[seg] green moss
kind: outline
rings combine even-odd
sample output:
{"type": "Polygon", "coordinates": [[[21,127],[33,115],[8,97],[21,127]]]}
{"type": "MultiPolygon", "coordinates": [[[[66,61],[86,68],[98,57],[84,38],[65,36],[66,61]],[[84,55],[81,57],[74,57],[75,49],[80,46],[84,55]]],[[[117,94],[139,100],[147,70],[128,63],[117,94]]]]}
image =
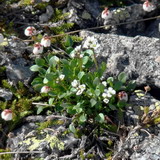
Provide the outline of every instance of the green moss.
{"type": "MultiPolygon", "coordinates": [[[[2,154],[4,155],[0,155],[0,159],[3,160],[11,160],[12,159],[12,155],[10,154],[2,154]]],[[[10,150],[6,149],[0,149],[0,153],[7,152],[11,151],[10,150]]]]}
{"type": "Polygon", "coordinates": [[[37,124],[40,126],[36,129],[40,131],[46,128],[48,128],[55,125],[60,125],[64,124],[64,121],[62,120],[50,120],[37,124]]]}
{"type": "Polygon", "coordinates": [[[25,145],[23,144],[27,145],[29,150],[31,151],[35,150],[39,147],[41,143],[45,142],[48,143],[48,144],[52,150],[55,148],[57,148],[59,150],[64,150],[64,143],[57,138],[56,136],[52,135],[46,134],[45,138],[40,139],[36,138],[39,136],[40,137],[44,137],[45,132],[44,134],[44,132],[40,132],[39,135],[37,132],[37,137],[33,136],[35,137],[28,138],[22,142],[18,143],[21,145],[25,145]]]}

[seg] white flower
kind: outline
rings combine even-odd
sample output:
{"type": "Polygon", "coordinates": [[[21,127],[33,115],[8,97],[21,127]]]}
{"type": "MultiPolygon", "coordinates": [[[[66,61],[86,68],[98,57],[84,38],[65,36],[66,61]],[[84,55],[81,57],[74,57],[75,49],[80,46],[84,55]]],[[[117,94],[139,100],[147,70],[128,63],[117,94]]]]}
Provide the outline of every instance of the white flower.
{"type": "Polygon", "coordinates": [[[6,121],[12,120],[12,110],[10,109],[5,109],[1,114],[2,119],[4,119],[6,121]]]}
{"type": "Polygon", "coordinates": [[[127,102],[128,100],[128,94],[124,91],[122,91],[118,93],[118,98],[119,100],[123,100],[127,102]]]}
{"type": "Polygon", "coordinates": [[[48,86],[43,86],[41,89],[41,93],[48,93],[50,91],[50,87],[48,86]]]}
{"type": "Polygon", "coordinates": [[[81,54],[81,45],[77,46],[70,54],[70,57],[73,58],[78,57],[82,58],[83,56],[83,54],[81,54]]]}
{"type": "Polygon", "coordinates": [[[150,0],[146,0],[143,4],[143,10],[147,12],[151,12],[151,11],[155,10],[156,6],[150,2],[148,1],[150,0]]]}
{"type": "Polygon", "coordinates": [[[24,34],[27,36],[31,36],[36,35],[36,31],[35,27],[30,26],[26,28],[24,34]]]}
{"type": "Polygon", "coordinates": [[[105,81],[103,81],[102,84],[106,87],[107,86],[107,82],[105,81]]]}
{"type": "Polygon", "coordinates": [[[72,58],[75,58],[75,53],[72,51],[70,54],[71,59],[72,58]]]}
{"type": "Polygon", "coordinates": [[[86,85],[85,84],[81,84],[83,85],[79,85],[77,88],[78,90],[76,94],[77,95],[81,95],[86,88],[86,85]]]}
{"type": "Polygon", "coordinates": [[[75,80],[71,82],[72,87],[76,88],[79,84],[79,81],[77,80],[75,80]]]}
{"type": "Polygon", "coordinates": [[[102,101],[107,104],[109,103],[109,99],[106,98],[102,101]]]}
{"type": "Polygon", "coordinates": [[[50,47],[51,43],[51,38],[48,36],[44,36],[41,40],[41,45],[43,45],[45,47],[50,47]]]}
{"type": "Polygon", "coordinates": [[[109,86],[108,91],[111,95],[115,95],[116,93],[116,92],[111,86],[110,88],[109,86]]]}
{"type": "Polygon", "coordinates": [[[49,2],[51,0],[42,0],[42,2],[49,2]]]}
{"type": "Polygon", "coordinates": [[[106,97],[110,98],[117,93],[116,92],[112,87],[107,88],[109,89],[105,89],[103,94],[102,95],[103,98],[107,98],[106,97]]]}
{"type": "Polygon", "coordinates": [[[79,84],[78,88],[83,91],[86,89],[86,85],[84,84],[80,85],[79,84]]]}
{"type": "Polygon", "coordinates": [[[64,80],[65,76],[66,75],[61,74],[59,77],[60,80],[64,80]]]}
{"type": "Polygon", "coordinates": [[[4,40],[4,37],[0,32],[0,42],[1,44],[4,40]]]}
{"type": "Polygon", "coordinates": [[[83,92],[83,90],[78,90],[76,94],[77,95],[81,95],[83,92]]]}
{"type": "Polygon", "coordinates": [[[106,98],[108,94],[104,92],[103,94],[102,92],[102,97],[105,98],[106,98]]]}
{"type": "Polygon", "coordinates": [[[84,43],[83,46],[83,48],[89,49],[87,48],[93,48],[95,50],[99,50],[100,46],[100,45],[97,40],[97,39],[94,38],[94,36],[90,37],[87,37],[87,38],[84,43]]]}
{"type": "Polygon", "coordinates": [[[34,44],[33,52],[34,54],[38,54],[43,52],[43,46],[39,43],[38,42],[34,44]]]}
{"type": "Polygon", "coordinates": [[[105,8],[103,12],[102,10],[101,17],[101,18],[106,20],[112,18],[112,12],[107,9],[109,8],[105,8]]]}

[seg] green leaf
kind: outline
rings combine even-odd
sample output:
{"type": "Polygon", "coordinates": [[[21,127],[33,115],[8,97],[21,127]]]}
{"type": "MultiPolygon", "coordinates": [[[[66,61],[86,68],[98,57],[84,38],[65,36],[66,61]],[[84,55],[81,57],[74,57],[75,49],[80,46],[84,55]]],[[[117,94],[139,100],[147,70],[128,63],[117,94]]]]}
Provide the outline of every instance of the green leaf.
{"type": "Polygon", "coordinates": [[[43,111],[44,107],[45,106],[38,106],[37,113],[38,114],[39,114],[43,111]]]}
{"type": "Polygon", "coordinates": [[[66,39],[65,46],[69,47],[73,46],[73,41],[71,37],[72,36],[67,35],[66,39]]]}
{"type": "Polygon", "coordinates": [[[44,84],[47,84],[49,82],[47,78],[44,78],[43,81],[44,84]]]}
{"type": "Polygon", "coordinates": [[[74,133],[76,132],[76,130],[73,124],[70,124],[69,127],[70,131],[74,133]]]}
{"type": "Polygon", "coordinates": [[[99,85],[100,81],[98,77],[96,77],[93,81],[93,83],[95,86],[99,85]]]}
{"type": "Polygon", "coordinates": [[[66,50],[67,53],[69,54],[74,50],[73,47],[67,47],[66,50]]]}
{"type": "Polygon", "coordinates": [[[44,66],[45,64],[45,60],[41,58],[36,58],[35,63],[39,66],[44,66]]]}
{"type": "Polygon", "coordinates": [[[116,110],[116,107],[114,105],[110,104],[109,103],[109,108],[112,110],[116,110]]]}
{"type": "Polygon", "coordinates": [[[124,101],[119,101],[117,104],[118,108],[124,108],[126,106],[126,102],[124,101]]]}
{"type": "Polygon", "coordinates": [[[82,59],[84,65],[87,64],[87,63],[89,59],[89,57],[88,56],[84,56],[82,59]]]}
{"type": "Polygon", "coordinates": [[[95,53],[92,51],[94,50],[88,49],[85,51],[83,52],[86,53],[90,56],[91,56],[95,53]]]}
{"type": "Polygon", "coordinates": [[[90,100],[91,106],[91,107],[95,106],[97,103],[98,102],[94,99],[92,99],[90,100]]]}
{"type": "Polygon", "coordinates": [[[133,91],[136,87],[136,82],[134,81],[130,81],[127,86],[126,89],[126,91],[133,91]]]}
{"type": "Polygon", "coordinates": [[[78,73],[78,79],[81,80],[82,78],[85,74],[86,73],[82,71],[78,73]]]}
{"type": "Polygon", "coordinates": [[[49,61],[49,65],[53,67],[54,67],[58,64],[57,63],[55,59],[55,56],[54,56],[50,58],[49,61]]]}
{"type": "Polygon", "coordinates": [[[55,73],[50,73],[45,75],[47,76],[45,78],[49,81],[53,81],[55,77],[55,73]]]}
{"type": "Polygon", "coordinates": [[[120,90],[122,86],[122,82],[120,81],[115,81],[114,83],[114,87],[113,88],[117,91],[119,91],[120,90]]]}
{"type": "Polygon", "coordinates": [[[95,120],[99,122],[99,123],[103,123],[105,119],[105,118],[103,113],[99,113],[95,118],[95,120]]]}
{"type": "Polygon", "coordinates": [[[30,70],[34,72],[39,71],[40,67],[38,65],[34,65],[30,67],[30,70]]]}
{"type": "Polygon", "coordinates": [[[118,75],[118,80],[122,82],[123,83],[125,83],[127,79],[127,77],[126,73],[122,72],[118,75]]]}
{"type": "Polygon", "coordinates": [[[72,106],[67,108],[67,113],[68,113],[72,115],[76,114],[76,110],[75,109],[74,110],[72,106]]]}
{"type": "Polygon", "coordinates": [[[101,91],[98,89],[97,90],[96,88],[95,93],[97,97],[101,94],[101,91]]]}
{"type": "Polygon", "coordinates": [[[108,77],[107,79],[107,83],[112,87],[113,87],[113,83],[114,79],[113,77],[108,77]]]}
{"type": "Polygon", "coordinates": [[[79,118],[79,121],[83,123],[84,122],[88,119],[87,118],[86,114],[82,114],[79,118]]]}
{"type": "Polygon", "coordinates": [[[49,98],[49,102],[48,100],[49,105],[53,105],[53,103],[55,99],[56,98],[49,98]]]}
{"type": "Polygon", "coordinates": [[[36,78],[35,77],[31,84],[34,86],[35,85],[39,84],[43,84],[43,79],[39,77],[36,78]]]}
{"type": "Polygon", "coordinates": [[[43,68],[39,68],[39,73],[44,76],[45,75],[47,71],[43,68]]]}

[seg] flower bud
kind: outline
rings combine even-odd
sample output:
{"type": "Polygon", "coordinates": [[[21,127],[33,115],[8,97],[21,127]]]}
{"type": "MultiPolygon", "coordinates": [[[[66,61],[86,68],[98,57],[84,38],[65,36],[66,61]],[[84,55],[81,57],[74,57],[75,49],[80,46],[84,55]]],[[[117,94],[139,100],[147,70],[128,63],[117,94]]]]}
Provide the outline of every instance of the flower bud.
{"type": "Polygon", "coordinates": [[[1,114],[2,119],[4,119],[6,121],[12,120],[12,110],[10,109],[5,109],[1,114]]]}
{"type": "Polygon", "coordinates": [[[146,0],[143,5],[143,10],[147,12],[151,12],[151,11],[155,10],[156,6],[150,2],[148,1],[150,0],[146,0]]]}
{"type": "Polygon", "coordinates": [[[128,99],[128,94],[124,91],[122,91],[118,93],[118,99],[121,100],[126,101],[127,103],[128,99]]]}
{"type": "Polygon", "coordinates": [[[34,54],[38,54],[43,52],[43,46],[39,43],[38,42],[34,44],[33,52],[34,54]]]}
{"type": "Polygon", "coordinates": [[[44,36],[41,40],[41,45],[45,47],[50,47],[51,43],[51,38],[48,36],[44,36]]]}
{"type": "Polygon", "coordinates": [[[24,34],[27,36],[31,36],[36,35],[36,31],[35,27],[30,26],[26,28],[24,34]]]}
{"type": "Polygon", "coordinates": [[[48,93],[50,91],[50,87],[48,86],[43,86],[41,89],[41,93],[48,93]]]}
{"type": "Polygon", "coordinates": [[[108,8],[105,8],[101,15],[101,18],[106,20],[112,18],[112,14],[111,11],[108,10],[108,8]]]}

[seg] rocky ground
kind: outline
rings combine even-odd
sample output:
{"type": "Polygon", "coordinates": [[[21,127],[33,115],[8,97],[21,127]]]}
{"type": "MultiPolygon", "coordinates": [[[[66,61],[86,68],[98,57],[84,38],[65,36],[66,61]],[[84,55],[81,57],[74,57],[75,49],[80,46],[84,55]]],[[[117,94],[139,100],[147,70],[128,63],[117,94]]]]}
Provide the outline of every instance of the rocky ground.
{"type": "MultiPolygon", "coordinates": [[[[0,149],[0,159],[29,160],[53,160],[82,159],[133,160],[160,160],[160,126],[159,122],[160,114],[160,70],[160,20],[157,18],[151,20],[135,22],[138,20],[158,16],[160,15],[160,1],[153,0],[157,7],[152,12],[145,12],[142,7],[143,1],[129,1],[126,6],[120,7],[115,6],[110,7],[112,12],[118,12],[111,19],[103,20],[101,17],[101,12],[106,4],[96,0],[54,0],[42,6],[35,8],[36,5],[43,2],[40,0],[34,0],[30,5],[23,5],[28,1],[22,1],[8,4],[4,1],[0,2],[0,9],[4,11],[0,15],[0,33],[6,31],[7,43],[0,46],[0,76],[1,80],[0,85],[0,99],[1,103],[0,111],[4,109],[4,102],[10,105],[17,95],[18,85],[18,81],[21,81],[27,91],[25,93],[31,100],[37,93],[32,88],[31,83],[36,74],[31,72],[30,68],[34,63],[35,57],[32,53],[33,46],[30,43],[30,39],[24,35],[24,29],[28,26],[36,26],[40,34],[46,32],[54,37],[57,33],[49,28],[60,26],[65,23],[75,23],[72,29],[65,29],[68,31],[81,30],[75,34],[84,39],[90,36],[94,36],[98,41],[101,47],[100,52],[96,55],[99,65],[103,61],[107,63],[107,69],[105,72],[104,79],[109,76],[116,76],[122,71],[127,73],[129,79],[136,81],[137,87],[135,91],[129,95],[128,105],[120,115],[114,112],[110,117],[108,123],[117,126],[117,130],[103,129],[97,134],[97,126],[93,126],[87,125],[83,127],[78,127],[79,131],[86,129],[83,134],[81,132],[76,135],[68,131],[68,127],[73,118],[55,113],[51,113],[36,115],[31,112],[24,113],[23,118],[12,127],[12,122],[4,122],[1,118],[0,123],[0,149]],[[63,13],[70,12],[66,19],[56,21],[52,21],[56,8],[60,9],[63,13]],[[12,87],[8,88],[4,87],[4,78],[12,87]],[[101,26],[102,25],[107,25],[102,28],[87,29],[101,26]],[[12,152],[11,156],[3,153],[8,151],[12,152]],[[124,25],[117,24],[128,22],[124,25]],[[149,86],[148,90],[143,88],[149,86]]],[[[33,112],[46,98],[29,102],[33,112]]],[[[46,53],[52,51],[58,52],[61,51],[59,45],[55,43],[46,53]]]]}

